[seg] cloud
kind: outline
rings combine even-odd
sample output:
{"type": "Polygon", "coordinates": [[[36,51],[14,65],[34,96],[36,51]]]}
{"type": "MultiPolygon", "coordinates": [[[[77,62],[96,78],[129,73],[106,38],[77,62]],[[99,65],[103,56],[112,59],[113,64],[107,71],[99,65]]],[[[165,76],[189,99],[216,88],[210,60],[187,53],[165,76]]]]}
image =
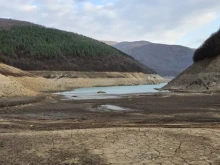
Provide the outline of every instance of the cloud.
{"type": "Polygon", "coordinates": [[[189,32],[209,23],[216,19],[219,11],[220,1],[216,0],[187,0],[183,1],[171,0],[109,0],[110,1],[102,0],[92,0],[94,1],[86,0],[36,0],[9,0],[11,1],[0,0],[0,4],[1,16],[4,17],[29,21],[44,25],[78,33],[94,38],[102,40],[112,40],[116,41],[131,40],[148,40],[154,42],[160,42],[172,44],[189,32]]]}

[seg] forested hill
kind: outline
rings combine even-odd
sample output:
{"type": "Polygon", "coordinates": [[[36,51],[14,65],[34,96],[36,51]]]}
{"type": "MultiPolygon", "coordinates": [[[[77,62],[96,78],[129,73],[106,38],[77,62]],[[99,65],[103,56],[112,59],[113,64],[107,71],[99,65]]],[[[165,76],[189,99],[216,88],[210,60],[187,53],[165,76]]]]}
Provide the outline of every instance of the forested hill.
{"type": "Polygon", "coordinates": [[[153,70],[141,64],[126,54],[116,49],[96,40],[80,35],[73,33],[45,27],[25,22],[21,22],[12,20],[0,19],[0,62],[2,62],[19,68],[25,70],[52,70],[75,71],[109,71],[134,72],[155,73],[153,70]]]}
{"type": "Polygon", "coordinates": [[[29,26],[27,25],[31,26],[32,25],[39,26],[39,25],[32,23],[24,21],[15,20],[11,19],[0,18],[0,28],[9,28],[16,25],[17,26],[29,26]]]}

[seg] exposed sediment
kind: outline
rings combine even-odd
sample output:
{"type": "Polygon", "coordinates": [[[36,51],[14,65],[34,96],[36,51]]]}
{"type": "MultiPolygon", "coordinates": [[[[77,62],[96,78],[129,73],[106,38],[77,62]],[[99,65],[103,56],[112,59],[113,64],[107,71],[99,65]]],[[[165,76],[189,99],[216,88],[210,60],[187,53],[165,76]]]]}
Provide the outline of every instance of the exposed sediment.
{"type": "Polygon", "coordinates": [[[162,88],[165,89],[175,91],[194,92],[220,92],[220,56],[217,56],[217,57],[205,59],[197,62],[195,63],[176,78],[174,79],[164,87],[162,88]]]}
{"type": "Polygon", "coordinates": [[[45,86],[41,88],[43,90],[56,91],[69,89],[83,87],[105,86],[111,86],[130,85],[151,84],[156,84],[161,83],[165,81],[163,78],[158,75],[152,74],[137,73],[119,72],[60,72],[51,72],[46,71],[44,72],[32,72],[33,74],[47,78],[47,81],[51,83],[50,85],[54,84],[53,85],[53,89],[49,89],[45,86]]]}
{"type": "Polygon", "coordinates": [[[13,133],[8,134],[4,133],[0,135],[0,140],[3,140],[0,161],[3,164],[11,164],[15,163],[20,164],[27,164],[31,161],[37,164],[89,164],[93,165],[122,164],[156,164],[192,164],[190,165],[202,164],[206,165],[211,164],[216,165],[220,162],[218,145],[220,145],[219,140],[219,131],[206,129],[173,129],[157,128],[153,129],[145,128],[118,128],[108,129],[103,129],[79,130],[60,131],[13,133]]]}
{"type": "MultiPolygon", "coordinates": [[[[162,94],[143,95],[120,99],[68,101],[64,101],[54,98],[48,98],[41,102],[20,106],[0,107],[0,164],[74,164],[107,165],[130,164],[141,165],[145,164],[156,165],[158,164],[165,165],[187,164],[192,165],[219,165],[220,161],[220,110],[219,103],[220,95],[208,94],[162,94]],[[129,109],[128,111],[100,110],[100,104],[104,110],[107,106],[112,105],[129,109]]],[[[0,99],[0,103],[11,102],[19,101],[9,98],[4,100],[0,99]]],[[[34,100],[28,97],[24,102],[34,100]]]]}
{"type": "Polygon", "coordinates": [[[0,64],[0,97],[25,96],[33,96],[41,93],[42,92],[52,92],[63,91],[75,88],[83,87],[104,86],[132,85],[147,84],[155,84],[160,83],[166,81],[158,75],[150,74],[139,73],[135,73],[105,72],[60,72],[62,71],[55,72],[51,71],[39,72],[26,72],[10,66],[4,64],[0,64]]]}

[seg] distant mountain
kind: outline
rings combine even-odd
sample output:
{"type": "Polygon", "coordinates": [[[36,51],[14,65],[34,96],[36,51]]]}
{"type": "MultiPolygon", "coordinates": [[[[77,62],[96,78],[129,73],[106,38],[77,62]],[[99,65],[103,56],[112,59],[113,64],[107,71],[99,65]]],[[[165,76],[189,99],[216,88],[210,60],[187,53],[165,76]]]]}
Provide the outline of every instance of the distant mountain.
{"type": "Polygon", "coordinates": [[[188,67],[193,63],[192,57],[193,57],[194,50],[187,47],[177,45],[173,45],[157,44],[146,41],[137,41],[133,42],[122,42],[112,46],[130,55],[145,65],[148,66],[153,69],[159,74],[163,76],[175,76],[177,75],[188,67]]]}
{"type": "Polygon", "coordinates": [[[135,41],[131,42],[123,41],[125,42],[121,42],[119,43],[114,45],[114,47],[118,48],[119,49],[128,50],[141,46],[149,44],[151,44],[151,42],[145,41],[135,41]]]}
{"type": "Polygon", "coordinates": [[[110,46],[112,46],[118,44],[118,42],[112,41],[100,41],[110,46]]]}
{"type": "Polygon", "coordinates": [[[135,72],[154,73],[156,72],[147,67],[128,55],[114,48],[96,40],[74,33],[46,27],[23,21],[8,19],[0,19],[0,62],[25,70],[43,70],[76,71],[93,71],[104,72],[108,71],[112,72],[116,71],[119,72],[135,72]]]}
{"type": "Polygon", "coordinates": [[[219,41],[220,35],[220,28],[216,33],[212,34],[195,52],[193,58],[195,63],[184,71],[178,76],[166,85],[163,89],[166,89],[174,91],[195,92],[220,92],[220,39],[219,41]]]}

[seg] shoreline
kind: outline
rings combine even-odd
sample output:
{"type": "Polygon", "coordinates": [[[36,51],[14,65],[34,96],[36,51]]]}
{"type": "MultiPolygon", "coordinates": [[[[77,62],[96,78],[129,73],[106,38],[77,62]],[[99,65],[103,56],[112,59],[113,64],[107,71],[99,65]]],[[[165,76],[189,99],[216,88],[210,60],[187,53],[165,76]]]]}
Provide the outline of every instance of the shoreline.
{"type": "MultiPolygon", "coordinates": [[[[190,164],[200,164],[208,162],[217,165],[220,161],[219,141],[220,133],[220,110],[219,105],[220,95],[202,94],[197,94],[155,93],[150,95],[146,93],[145,94],[131,95],[118,99],[90,100],[62,100],[60,96],[50,95],[45,95],[45,98],[36,102],[26,104],[4,107],[0,107],[0,162],[3,164],[11,164],[15,162],[18,164],[27,164],[31,162],[38,164],[89,164],[102,165],[122,163],[127,164],[143,164],[138,161],[146,163],[153,164],[168,162],[168,164],[183,164],[187,162],[190,164]],[[111,105],[128,109],[118,111],[108,109],[107,105],[111,105]],[[201,156],[206,158],[201,160],[201,156]],[[184,156],[184,160],[180,158],[184,156]]],[[[35,100],[31,97],[19,98],[22,100],[35,100]]],[[[7,101],[13,101],[10,97],[7,101]]]]}
{"type": "Polygon", "coordinates": [[[0,89],[0,97],[28,96],[32,96],[37,95],[41,93],[45,94],[49,93],[49,94],[57,92],[61,92],[70,90],[78,88],[94,87],[99,86],[118,86],[135,85],[156,84],[161,83],[166,81],[158,75],[149,74],[151,75],[140,73],[121,73],[117,72],[113,73],[114,72],[86,73],[82,72],[82,73],[78,72],[76,77],[74,77],[76,73],[74,72],[68,72],[68,75],[66,75],[62,72],[54,72],[50,74],[58,74],[53,78],[49,78],[39,77],[39,75],[27,76],[23,76],[17,77],[0,75],[0,89]]]}
{"type": "MultiPolygon", "coordinates": [[[[195,93],[191,92],[188,93],[183,91],[179,92],[180,91],[161,92],[159,89],[158,92],[152,92],[138,93],[118,94],[110,94],[104,93],[102,94],[94,93],[101,96],[106,96],[107,98],[99,99],[64,99],[67,98],[66,96],[61,94],[63,92],[43,92],[35,96],[21,96],[5,97],[1,97],[0,100],[0,108],[2,108],[18,106],[37,103],[50,101],[55,100],[56,103],[64,101],[85,101],[85,102],[89,101],[110,100],[123,99],[127,99],[138,98],[148,96],[162,97],[181,96],[187,97],[194,96],[220,96],[220,94],[219,93],[199,92],[195,93]],[[109,98],[107,97],[110,96],[116,96],[113,98],[109,98]]],[[[80,88],[75,88],[78,89],[80,88]]]]}

